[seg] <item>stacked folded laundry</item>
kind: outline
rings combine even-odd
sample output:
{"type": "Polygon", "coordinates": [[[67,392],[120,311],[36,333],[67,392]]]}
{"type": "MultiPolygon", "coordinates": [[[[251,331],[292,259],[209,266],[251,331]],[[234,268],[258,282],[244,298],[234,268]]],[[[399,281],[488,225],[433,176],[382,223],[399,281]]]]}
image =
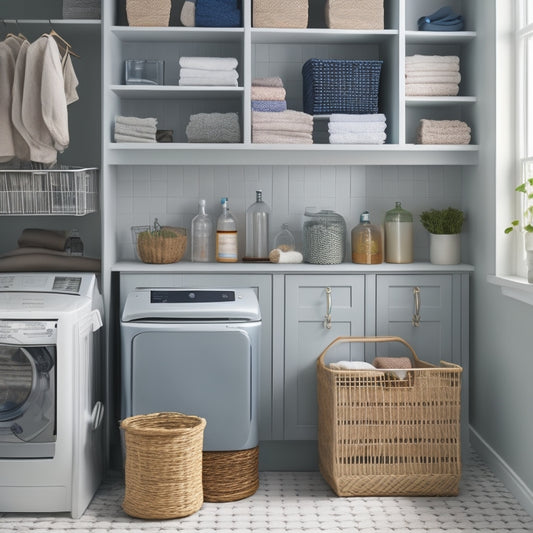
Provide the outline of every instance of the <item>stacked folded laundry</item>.
{"type": "Polygon", "coordinates": [[[252,143],[275,144],[312,144],[313,140],[312,136],[313,132],[313,119],[312,115],[293,110],[287,110],[278,112],[268,112],[252,111],[252,143]]]}
{"type": "MultiPolygon", "coordinates": [[[[241,25],[241,12],[239,8],[237,0],[195,0],[194,17],[194,25],[200,27],[237,27],[241,25]]],[[[192,8],[188,5],[189,14],[192,8]]]]}
{"type": "Polygon", "coordinates": [[[330,144],[383,144],[386,139],[386,118],[384,114],[375,113],[377,114],[331,114],[328,126],[330,144]]]}
{"type": "Polygon", "coordinates": [[[151,143],[156,143],[157,122],[158,122],[156,118],[143,118],[124,116],[115,116],[115,125],[114,138],[115,142],[128,142],[151,143]]]}
{"type": "Polygon", "coordinates": [[[438,120],[420,119],[419,126],[417,132],[417,144],[469,144],[471,139],[471,128],[465,122],[457,120],[438,120]]]}
{"type": "Polygon", "coordinates": [[[237,70],[238,62],[236,58],[224,57],[181,57],[179,61],[180,70],[179,85],[182,86],[237,86],[239,76],[237,70]]]}
{"type": "Polygon", "coordinates": [[[252,111],[271,112],[279,112],[284,111],[288,108],[285,100],[286,94],[281,77],[266,77],[264,78],[257,78],[252,81],[251,98],[252,111]]]}
{"type": "Polygon", "coordinates": [[[458,56],[422,55],[414,55],[405,57],[405,96],[456,96],[459,91],[459,84],[461,80],[460,67],[460,61],[458,56]]]}
{"type": "Polygon", "coordinates": [[[189,143],[237,143],[241,142],[241,135],[239,117],[237,113],[200,113],[191,115],[188,125],[186,127],[186,135],[189,143]]]}

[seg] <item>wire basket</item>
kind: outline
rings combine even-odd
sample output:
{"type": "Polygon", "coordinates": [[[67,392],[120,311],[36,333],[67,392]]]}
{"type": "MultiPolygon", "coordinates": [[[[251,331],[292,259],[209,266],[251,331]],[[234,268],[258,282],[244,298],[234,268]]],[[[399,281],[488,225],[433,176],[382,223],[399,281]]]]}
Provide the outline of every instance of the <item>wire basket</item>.
{"type": "Polygon", "coordinates": [[[97,211],[98,205],[98,168],[61,167],[52,169],[38,170],[0,170],[0,215],[68,215],[81,216],[97,211]]]}
{"type": "Polygon", "coordinates": [[[304,112],[310,114],[328,114],[335,113],[358,114],[371,114],[378,113],[378,97],[382,60],[359,60],[317,59],[313,58],[306,61],[302,67],[303,85],[303,104],[304,112]]]}
{"type": "Polygon", "coordinates": [[[317,360],[318,428],[319,465],[322,475],[338,496],[442,496],[457,495],[461,473],[460,438],[460,400],[462,367],[454,364],[441,362],[441,368],[421,361],[408,343],[399,337],[338,337],[324,350],[317,360]],[[325,366],[324,359],[328,351],[338,344],[356,342],[400,342],[412,350],[413,368],[404,371],[406,376],[401,380],[394,372],[370,370],[334,370],[325,366]]]}

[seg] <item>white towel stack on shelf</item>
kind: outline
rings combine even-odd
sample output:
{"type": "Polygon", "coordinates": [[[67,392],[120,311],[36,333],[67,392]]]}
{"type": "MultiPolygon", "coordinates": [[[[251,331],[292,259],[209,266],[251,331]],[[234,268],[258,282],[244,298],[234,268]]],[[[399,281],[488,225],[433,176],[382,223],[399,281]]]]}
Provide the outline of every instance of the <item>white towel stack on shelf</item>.
{"type": "Polygon", "coordinates": [[[156,118],[144,118],[121,116],[116,116],[115,121],[114,138],[115,142],[127,142],[150,143],[156,143],[157,122],[158,122],[156,118]]]}
{"type": "Polygon", "coordinates": [[[377,114],[331,114],[328,126],[330,144],[383,144],[386,140],[386,118],[384,114],[375,113],[377,114]]]}
{"type": "Polygon", "coordinates": [[[405,96],[456,96],[459,91],[459,84],[461,80],[460,67],[460,61],[458,56],[422,55],[417,54],[405,57],[405,96]]]}
{"type": "Polygon", "coordinates": [[[313,144],[313,117],[305,113],[293,110],[286,110],[277,112],[257,111],[252,111],[252,143],[275,144],[313,144]]]}
{"type": "Polygon", "coordinates": [[[179,76],[179,86],[238,86],[238,74],[237,70],[238,62],[237,58],[219,57],[180,57],[179,62],[180,69],[179,76]]]}

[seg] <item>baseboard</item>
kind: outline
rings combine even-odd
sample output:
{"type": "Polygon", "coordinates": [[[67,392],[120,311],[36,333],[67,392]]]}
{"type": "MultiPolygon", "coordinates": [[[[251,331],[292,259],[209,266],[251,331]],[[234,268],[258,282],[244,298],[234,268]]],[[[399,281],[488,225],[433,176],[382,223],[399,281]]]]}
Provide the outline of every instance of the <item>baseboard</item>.
{"type": "Polygon", "coordinates": [[[481,457],[485,461],[489,467],[515,497],[526,511],[533,517],[533,492],[516,473],[494,449],[469,425],[470,433],[470,445],[481,457]]]}

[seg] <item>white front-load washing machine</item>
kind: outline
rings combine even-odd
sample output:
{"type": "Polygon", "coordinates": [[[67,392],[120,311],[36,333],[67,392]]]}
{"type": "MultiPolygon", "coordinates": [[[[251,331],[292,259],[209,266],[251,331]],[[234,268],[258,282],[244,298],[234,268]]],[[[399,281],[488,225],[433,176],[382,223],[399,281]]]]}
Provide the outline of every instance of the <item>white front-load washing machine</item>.
{"type": "Polygon", "coordinates": [[[103,439],[103,362],[98,331],[102,325],[102,301],[94,273],[1,273],[0,281],[0,512],[50,512],[69,511],[74,518],[82,515],[102,479],[104,458],[103,439]]]}

